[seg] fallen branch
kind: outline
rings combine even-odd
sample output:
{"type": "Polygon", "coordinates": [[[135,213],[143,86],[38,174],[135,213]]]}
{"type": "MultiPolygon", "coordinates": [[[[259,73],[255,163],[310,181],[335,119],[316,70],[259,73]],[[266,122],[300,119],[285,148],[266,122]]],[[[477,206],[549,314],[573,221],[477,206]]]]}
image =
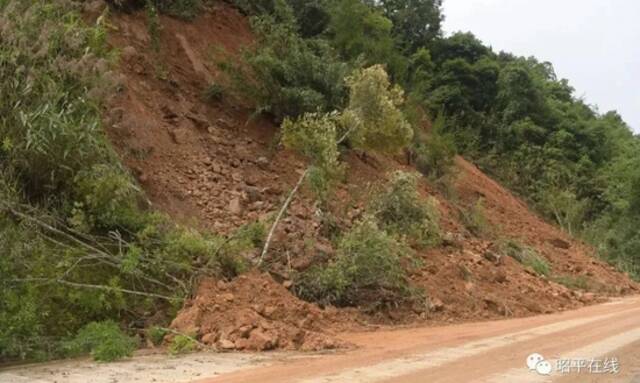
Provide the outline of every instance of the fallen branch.
{"type": "Polygon", "coordinates": [[[24,283],[29,282],[40,282],[44,284],[51,284],[55,283],[72,287],[116,292],[161,299],[169,301],[179,301],[181,298],[165,296],[160,294],[143,292],[103,285],[99,285],[80,283],[72,282],[61,279],[33,278],[27,278],[23,279],[14,279],[11,281],[24,283]]]}
{"type": "MultiPolygon", "coordinates": [[[[284,214],[292,200],[294,196],[300,187],[309,172],[310,168],[309,166],[302,174],[299,179],[282,206],[274,222],[271,227],[264,246],[262,251],[258,263],[259,267],[262,263],[264,258],[267,253],[274,233],[277,227],[280,220],[284,214]]],[[[345,132],[336,143],[336,145],[340,145],[349,135],[353,131],[353,127],[345,132]]]]}
{"type": "Polygon", "coordinates": [[[264,258],[267,253],[274,233],[280,220],[284,214],[292,200],[297,191],[301,186],[309,171],[308,167],[302,174],[299,179],[282,206],[274,222],[271,227],[264,246],[260,257],[257,265],[261,265],[264,258]]]}

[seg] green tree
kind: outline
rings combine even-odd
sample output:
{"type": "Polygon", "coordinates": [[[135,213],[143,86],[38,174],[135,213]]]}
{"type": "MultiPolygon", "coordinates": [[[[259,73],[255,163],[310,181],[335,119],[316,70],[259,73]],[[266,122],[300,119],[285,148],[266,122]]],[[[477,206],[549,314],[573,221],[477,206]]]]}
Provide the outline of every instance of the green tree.
{"type": "Polygon", "coordinates": [[[394,153],[405,147],[411,142],[413,131],[399,107],[404,103],[403,90],[397,85],[392,85],[384,68],[380,65],[375,65],[368,68],[356,71],[346,79],[350,92],[349,104],[343,115],[343,120],[346,127],[351,130],[349,137],[350,141],[357,147],[366,150],[390,153],[394,153]]]}

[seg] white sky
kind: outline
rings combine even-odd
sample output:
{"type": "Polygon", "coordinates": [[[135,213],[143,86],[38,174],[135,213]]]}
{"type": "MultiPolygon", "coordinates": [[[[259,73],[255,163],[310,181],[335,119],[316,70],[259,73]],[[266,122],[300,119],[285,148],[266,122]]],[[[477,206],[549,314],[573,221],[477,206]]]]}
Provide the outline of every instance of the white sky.
{"type": "Polygon", "coordinates": [[[520,56],[535,56],[541,61],[551,61],[559,78],[567,78],[576,91],[575,96],[583,96],[587,103],[598,106],[600,113],[615,109],[636,132],[640,134],[640,0],[443,0],[445,19],[444,30],[447,35],[457,31],[470,31],[496,51],[504,50],[520,56]]]}

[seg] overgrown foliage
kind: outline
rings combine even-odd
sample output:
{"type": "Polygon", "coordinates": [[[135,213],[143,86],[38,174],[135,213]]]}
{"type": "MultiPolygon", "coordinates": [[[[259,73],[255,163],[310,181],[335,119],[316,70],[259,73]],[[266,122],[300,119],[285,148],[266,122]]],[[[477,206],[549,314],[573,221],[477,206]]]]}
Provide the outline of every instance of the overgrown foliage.
{"type": "Polygon", "coordinates": [[[413,131],[399,107],[404,103],[403,91],[399,86],[391,84],[385,69],[378,64],[364,69],[356,71],[346,79],[349,89],[349,103],[344,113],[348,128],[353,130],[349,137],[350,142],[356,147],[367,150],[390,153],[395,153],[409,144],[413,136],[413,131]]]}
{"type": "Polygon", "coordinates": [[[440,240],[439,217],[436,202],[433,198],[426,199],[420,195],[417,189],[417,180],[414,174],[398,171],[393,174],[390,181],[372,199],[371,210],[380,227],[390,233],[404,239],[420,247],[427,247],[437,245],[440,240]]]}
{"type": "Polygon", "coordinates": [[[135,340],[123,333],[115,322],[111,321],[93,322],[88,324],[80,330],[73,339],[65,343],[65,348],[67,355],[74,356],[90,353],[94,360],[102,362],[111,362],[131,355],[137,346],[135,340]]]}
{"type": "Polygon", "coordinates": [[[464,208],[460,210],[460,219],[464,226],[473,234],[480,237],[488,235],[492,233],[492,228],[490,222],[488,221],[482,199],[479,199],[469,207],[465,209],[464,208]]]}
{"type": "MultiPolygon", "coordinates": [[[[106,45],[106,13],[95,26],[87,26],[78,13],[78,2],[0,1],[0,88],[0,138],[0,254],[0,354],[0,359],[47,358],[66,355],[64,340],[89,323],[113,320],[119,323],[131,323],[159,310],[174,311],[190,290],[190,282],[201,272],[230,278],[246,269],[246,262],[239,254],[258,245],[265,230],[255,225],[242,229],[230,239],[184,229],[147,210],[139,189],[112,152],[101,129],[99,104],[113,79],[108,76],[111,54],[106,45]]],[[[117,355],[120,344],[113,343],[95,352],[108,359],[117,355]]],[[[93,325],[88,331],[110,331],[108,327],[93,325]]]]}
{"type": "Polygon", "coordinates": [[[336,259],[326,266],[315,266],[297,277],[296,291],[302,298],[328,304],[344,306],[362,305],[367,306],[377,306],[394,305],[411,298],[412,290],[408,282],[406,269],[413,262],[411,249],[380,229],[373,218],[367,217],[343,236],[339,242],[336,259]]]}
{"type": "Polygon", "coordinates": [[[231,74],[238,92],[248,97],[255,102],[257,112],[264,112],[272,114],[278,119],[300,116],[305,113],[328,112],[340,108],[344,102],[345,94],[344,78],[347,73],[347,65],[339,61],[330,46],[324,40],[314,38],[304,39],[299,35],[292,8],[282,1],[277,1],[273,13],[264,14],[252,18],[252,24],[258,38],[255,48],[245,52],[246,67],[242,67],[226,62],[220,64],[231,74]]]}

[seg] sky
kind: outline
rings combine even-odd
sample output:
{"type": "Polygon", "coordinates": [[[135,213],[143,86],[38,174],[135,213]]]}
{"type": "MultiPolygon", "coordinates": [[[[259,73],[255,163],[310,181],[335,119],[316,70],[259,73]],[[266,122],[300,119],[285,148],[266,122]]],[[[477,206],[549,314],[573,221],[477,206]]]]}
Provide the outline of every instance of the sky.
{"type": "Polygon", "coordinates": [[[447,35],[457,31],[470,31],[486,44],[492,46],[495,52],[503,50],[521,56],[535,56],[541,61],[548,61],[552,63],[559,78],[567,78],[575,90],[575,95],[584,98],[588,104],[596,105],[601,113],[615,109],[636,133],[640,133],[640,1],[634,0],[443,0],[445,19],[443,29],[447,35]]]}

